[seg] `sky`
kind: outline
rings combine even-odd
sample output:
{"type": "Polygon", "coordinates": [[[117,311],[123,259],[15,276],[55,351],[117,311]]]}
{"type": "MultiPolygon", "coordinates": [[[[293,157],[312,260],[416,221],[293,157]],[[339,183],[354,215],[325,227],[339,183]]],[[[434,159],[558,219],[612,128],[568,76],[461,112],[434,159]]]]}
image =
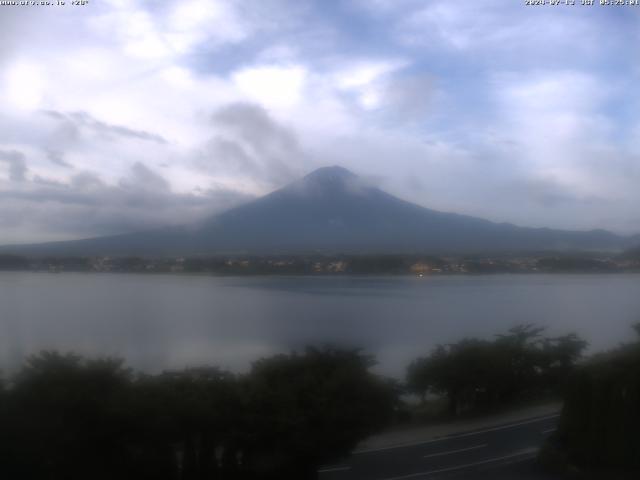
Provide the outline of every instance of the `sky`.
{"type": "Polygon", "coordinates": [[[590,6],[525,6],[523,1],[485,0],[454,2],[447,0],[197,0],[170,1],[90,0],[86,6],[0,6],[0,244],[82,238],[193,222],[279,188],[321,166],[340,165],[401,198],[432,208],[527,226],[578,229],[604,228],[623,234],[640,233],[640,95],[640,65],[637,46],[640,39],[640,7],[590,6]]]}

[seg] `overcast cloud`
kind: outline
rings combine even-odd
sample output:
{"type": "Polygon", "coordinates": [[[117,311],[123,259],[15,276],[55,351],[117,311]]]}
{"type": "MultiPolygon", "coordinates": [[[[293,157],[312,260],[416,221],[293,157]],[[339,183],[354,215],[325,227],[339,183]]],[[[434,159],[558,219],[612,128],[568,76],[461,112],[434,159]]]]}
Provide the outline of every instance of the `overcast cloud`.
{"type": "Polygon", "coordinates": [[[525,7],[522,2],[479,0],[468,2],[401,0],[215,0],[145,1],[105,0],[82,7],[0,7],[0,243],[86,237],[193,221],[268,192],[320,166],[338,164],[375,181],[390,192],[425,206],[524,225],[583,229],[605,228],[624,233],[640,233],[640,134],[637,55],[640,9],[631,7],[525,7]]]}

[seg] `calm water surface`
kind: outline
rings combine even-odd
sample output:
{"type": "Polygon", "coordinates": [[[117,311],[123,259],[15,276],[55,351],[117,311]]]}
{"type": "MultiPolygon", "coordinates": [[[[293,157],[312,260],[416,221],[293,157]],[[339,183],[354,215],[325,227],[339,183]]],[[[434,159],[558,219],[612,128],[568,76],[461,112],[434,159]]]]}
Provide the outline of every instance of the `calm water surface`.
{"type": "Polygon", "coordinates": [[[124,357],[130,365],[150,371],[209,362],[241,372],[259,357],[312,344],[328,343],[360,347],[378,357],[380,372],[400,376],[410,360],[429,351],[436,344],[470,336],[489,337],[519,323],[533,322],[547,327],[552,334],[575,331],[588,339],[593,350],[608,348],[632,337],[631,324],[640,320],[640,275],[524,275],[409,277],[221,277],[187,275],[0,273],[0,363],[5,369],[16,365],[25,355],[47,348],[124,357]]]}

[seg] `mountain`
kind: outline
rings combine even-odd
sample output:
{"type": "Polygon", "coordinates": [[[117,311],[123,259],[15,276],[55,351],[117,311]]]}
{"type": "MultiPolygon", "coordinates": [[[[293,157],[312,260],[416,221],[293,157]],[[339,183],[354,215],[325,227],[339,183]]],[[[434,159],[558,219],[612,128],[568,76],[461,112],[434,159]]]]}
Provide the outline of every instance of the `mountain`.
{"type": "Polygon", "coordinates": [[[351,172],[341,167],[325,167],[315,171],[305,177],[259,199],[204,220],[196,225],[73,241],[2,247],[0,251],[36,255],[198,255],[220,253],[275,253],[336,252],[396,253],[411,252],[438,253],[472,253],[520,251],[593,250],[617,250],[634,245],[634,239],[619,236],[603,230],[573,231],[520,227],[510,224],[493,222],[473,217],[431,210],[402,200],[367,184],[351,172]]]}
{"type": "Polygon", "coordinates": [[[628,260],[640,261],[640,241],[639,243],[638,241],[636,246],[625,251],[620,255],[620,258],[628,260]]]}

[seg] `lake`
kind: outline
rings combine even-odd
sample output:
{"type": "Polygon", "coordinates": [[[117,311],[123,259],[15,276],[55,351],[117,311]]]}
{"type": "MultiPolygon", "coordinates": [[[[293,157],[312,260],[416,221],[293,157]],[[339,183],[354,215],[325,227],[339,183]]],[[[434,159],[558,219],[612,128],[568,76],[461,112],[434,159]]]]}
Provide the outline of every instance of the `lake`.
{"type": "Polygon", "coordinates": [[[113,355],[125,358],[130,366],[153,372],[168,368],[207,363],[238,371],[246,370],[252,361],[264,356],[312,344],[328,343],[362,348],[379,359],[378,372],[400,377],[411,359],[426,353],[438,343],[452,342],[466,336],[489,337],[519,323],[535,323],[547,327],[550,334],[578,333],[590,342],[592,351],[612,347],[633,337],[631,324],[640,320],[640,274],[572,275],[512,275],[404,277],[220,277],[210,276],[80,273],[1,273],[0,278],[0,362],[3,369],[13,369],[25,355],[44,349],[70,350],[87,354],[113,355]]]}

